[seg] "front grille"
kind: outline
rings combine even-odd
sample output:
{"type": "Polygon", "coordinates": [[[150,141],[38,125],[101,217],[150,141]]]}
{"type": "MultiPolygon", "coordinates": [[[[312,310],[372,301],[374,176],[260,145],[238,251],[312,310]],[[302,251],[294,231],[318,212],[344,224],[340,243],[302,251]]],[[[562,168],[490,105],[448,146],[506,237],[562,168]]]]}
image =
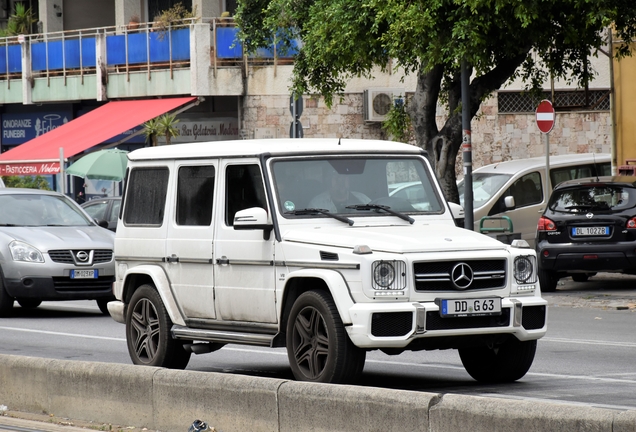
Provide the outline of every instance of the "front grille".
{"type": "Polygon", "coordinates": [[[527,307],[523,307],[522,312],[522,325],[525,329],[529,330],[540,329],[544,327],[546,316],[546,306],[529,306],[527,307]]]}
{"type": "Polygon", "coordinates": [[[490,259],[488,260],[444,261],[418,262],[414,263],[414,270],[416,291],[453,291],[464,290],[468,291],[490,289],[498,289],[506,286],[506,272],[507,264],[505,259],[490,259]],[[453,282],[453,270],[462,263],[467,265],[472,270],[473,278],[472,282],[466,287],[458,288],[453,282]]]}
{"type": "Polygon", "coordinates": [[[413,326],[413,313],[409,312],[392,312],[390,313],[373,313],[371,331],[372,335],[378,337],[395,337],[404,336],[412,330],[413,326]]]}
{"type": "MultiPolygon", "coordinates": [[[[73,253],[78,251],[64,250],[53,250],[48,252],[49,255],[52,260],[57,263],[68,264],[75,264],[73,257],[73,253]]],[[[93,260],[93,264],[97,264],[109,262],[112,260],[112,250],[94,250],[93,260]]],[[[86,250],[87,252],[90,250],[86,250]]]]}
{"type": "Polygon", "coordinates": [[[510,320],[510,308],[502,308],[502,315],[488,316],[464,317],[442,318],[439,312],[429,311],[426,316],[426,330],[447,330],[466,329],[481,328],[504,327],[509,326],[510,320]]]}
{"type": "Polygon", "coordinates": [[[53,280],[54,288],[57,292],[64,293],[72,292],[76,293],[85,292],[112,292],[112,284],[115,278],[112,276],[103,276],[96,279],[74,279],[63,277],[54,277],[53,280]]]}

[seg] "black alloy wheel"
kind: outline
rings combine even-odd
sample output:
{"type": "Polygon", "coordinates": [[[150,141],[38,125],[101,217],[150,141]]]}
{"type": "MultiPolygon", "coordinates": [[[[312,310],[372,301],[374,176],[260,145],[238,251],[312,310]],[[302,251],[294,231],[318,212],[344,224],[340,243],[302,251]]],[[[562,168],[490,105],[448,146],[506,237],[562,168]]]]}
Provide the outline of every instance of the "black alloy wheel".
{"type": "Polygon", "coordinates": [[[287,326],[287,348],[290,365],[295,378],[300,381],[335,383],[349,383],[358,380],[362,372],[366,356],[366,351],[356,347],[350,340],[339,316],[334,302],[329,293],[319,290],[305,292],[299,296],[292,308],[287,326]]]}
{"type": "Polygon", "coordinates": [[[183,369],[187,366],[192,352],[184,350],[184,344],[192,342],[173,339],[170,334],[172,323],[159,294],[154,287],[147,285],[142,285],[135,291],[127,308],[126,321],[126,336],[129,353],[134,364],[162,367],[176,369],[183,369]]]}

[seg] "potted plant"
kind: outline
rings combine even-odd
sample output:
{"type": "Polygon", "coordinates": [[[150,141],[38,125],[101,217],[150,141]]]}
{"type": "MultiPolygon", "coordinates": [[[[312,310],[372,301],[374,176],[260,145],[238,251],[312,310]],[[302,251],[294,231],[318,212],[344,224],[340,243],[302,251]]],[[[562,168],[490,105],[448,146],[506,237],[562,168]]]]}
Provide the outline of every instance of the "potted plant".
{"type": "Polygon", "coordinates": [[[178,3],[170,8],[165,10],[159,15],[154,17],[153,30],[158,32],[158,39],[164,39],[166,31],[182,26],[184,20],[196,18],[196,5],[192,11],[188,11],[181,3],[178,3]]]}
{"type": "Polygon", "coordinates": [[[18,2],[14,4],[14,12],[9,18],[7,25],[7,32],[9,35],[30,34],[31,32],[31,26],[37,21],[34,17],[31,8],[27,8],[23,3],[18,2]]]}
{"type": "Polygon", "coordinates": [[[158,146],[158,137],[165,137],[167,146],[171,144],[171,138],[180,135],[176,125],[179,121],[174,114],[165,114],[161,116],[148,121],[144,125],[143,133],[146,137],[146,141],[150,143],[150,146],[158,146]]]}

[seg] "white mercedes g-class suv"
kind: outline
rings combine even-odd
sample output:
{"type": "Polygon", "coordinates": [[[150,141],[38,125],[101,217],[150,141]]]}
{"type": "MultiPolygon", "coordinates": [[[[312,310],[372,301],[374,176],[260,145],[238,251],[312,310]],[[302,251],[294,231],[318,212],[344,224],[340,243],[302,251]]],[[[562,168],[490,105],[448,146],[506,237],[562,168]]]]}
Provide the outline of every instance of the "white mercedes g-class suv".
{"type": "Polygon", "coordinates": [[[537,340],[546,334],[547,302],[541,297],[537,276],[536,253],[521,239],[508,245],[482,234],[457,227],[422,148],[394,142],[335,139],[281,139],[199,143],[145,148],[131,152],[121,214],[115,240],[116,278],[113,289],[117,300],[107,305],[113,319],[124,324],[130,357],[135,364],[185,368],[192,353],[212,352],[229,343],[287,348],[291,369],[297,380],[336,383],[353,382],[361,375],[369,349],[396,355],[406,350],[457,349],[466,370],[476,380],[490,382],[514,381],[524,376],[533,362],[537,340]]]}

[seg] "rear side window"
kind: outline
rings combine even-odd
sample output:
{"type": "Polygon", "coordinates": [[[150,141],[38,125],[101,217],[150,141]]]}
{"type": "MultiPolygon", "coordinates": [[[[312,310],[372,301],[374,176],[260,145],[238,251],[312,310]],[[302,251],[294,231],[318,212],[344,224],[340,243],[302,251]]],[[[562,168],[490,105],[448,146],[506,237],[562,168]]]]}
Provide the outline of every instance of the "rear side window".
{"type": "Polygon", "coordinates": [[[636,190],[630,187],[626,187],[609,185],[602,185],[600,186],[584,186],[560,190],[554,192],[551,199],[550,208],[555,211],[575,213],[594,211],[619,211],[636,206],[636,190]]]}
{"type": "Polygon", "coordinates": [[[178,180],[177,203],[177,224],[184,226],[210,226],[212,218],[212,211],[215,171],[214,166],[184,166],[179,168],[178,180]]]}
{"type": "Polygon", "coordinates": [[[162,226],[164,217],[169,173],[168,168],[162,167],[157,168],[138,168],[131,171],[126,192],[126,201],[123,222],[127,225],[162,226]]]}
{"type": "Polygon", "coordinates": [[[555,186],[564,181],[588,177],[599,176],[607,176],[611,175],[611,164],[606,162],[605,163],[589,164],[551,169],[550,172],[552,185],[555,186]]]}

